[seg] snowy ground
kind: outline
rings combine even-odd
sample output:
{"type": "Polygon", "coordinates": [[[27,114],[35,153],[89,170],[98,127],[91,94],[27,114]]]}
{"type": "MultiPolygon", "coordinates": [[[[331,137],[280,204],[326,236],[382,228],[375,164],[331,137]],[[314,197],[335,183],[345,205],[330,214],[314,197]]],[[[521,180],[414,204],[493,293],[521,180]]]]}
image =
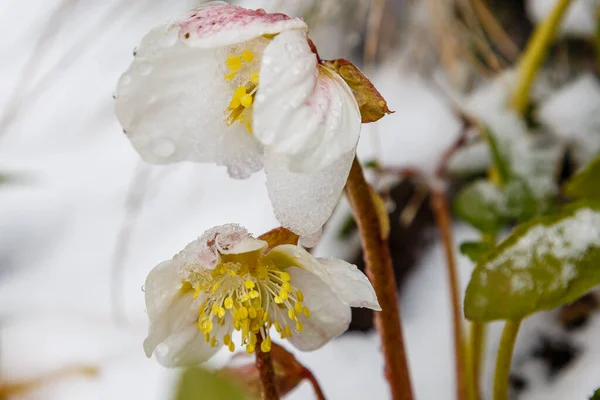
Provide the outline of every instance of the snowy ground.
{"type": "MultiPolygon", "coordinates": [[[[0,5],[0,119],[0,172],[13,173],[19,180],[0,188],[0,261],[0,372],[3,380],[21,379],[72,364],[99,364],[102,373],[96,378],[72,378],[45,387],[26,396],[33,399],[168,399],[175,373],[144,357],[141,344],[147,330],[141,286],[148,271],[161,260],[167,259],[208,228],[221,223],[238,222],[257,234],[277,226],[271,211],[261,173],[245,181],[230,181],[223,169],[210,165],[182,165],[160,168],[143,165],[127,141],[113,115],[111,94],[118,77],[130,62],[132,49],[145,31],[154,24],[189,8],[192,2],[166,2],[157,0],[86,2],[74,0],[4,0],[0,5]],[[23,81],[25,90],[14,93],[30,57],[36,61],[23,81]],[[111,300],[118,299],[120,323],[116,325],[111,300]],[[61,11],[54,14],[58,22],[48,29],[47,22],[61,3],[61,11]],[[121,278],[115,287],[111,275],[118,268],[121,278]],[[34,50],[41,36],[45,42],[34,50]]],[[[410,278],[401,300],[406,339],[417,399],[449,399],[453,389],[450,325],[442,250],[436,242],[410,278]]],[[[401,91],[398,80],[383,76],[383,90],[397,113],[381,121],[377,138],[385,162],[407,157],[416,162],[431,159],[456,133],[456,122],[441,102],[416,78],[405,78],[401,91]]],[[[312,369],[331,399],[387,399],[377,336],[350,333],[314,353],[298,354],[299,359],[312,369]]],[[[579,362],[563,374],[566,378],[547,383],[539,369],[531,365],[532,387],[523,399],[581,399],[599,384],[600,343],[592,343],[579,362]]],[[[527,346],[528,331],[535,333],[551,314],[544,314],[527,323],[519,346],[527,346]]],[[[595,317],[589,329],[578,333],[577,340],[587,344],[600,327],[600,318],[595,317]]],[[[312,399],[310,386],[302,385],[290,399],[312,399]]],[[[371,155],[374,140],[364,131],[362,154],[371,155]]],[[[456,228],[457,243],[476,234],[461,225],[456,228]]],[[[471,264],[461,257],[462,282],[466,285],[471,264]]],[[[490,343],[497,343],[498,325],[490,334],[490,343]]],[[[215,363],[224,363],[229,356],[221,352],[215,363]]]]}

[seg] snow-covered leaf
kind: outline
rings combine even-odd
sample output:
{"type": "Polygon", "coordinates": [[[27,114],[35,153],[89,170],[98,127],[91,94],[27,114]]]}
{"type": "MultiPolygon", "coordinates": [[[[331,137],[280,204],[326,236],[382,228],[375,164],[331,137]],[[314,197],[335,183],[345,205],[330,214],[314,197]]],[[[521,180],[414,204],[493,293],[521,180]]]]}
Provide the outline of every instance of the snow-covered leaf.
{"type": "Polygon", "coordinates": [[[600,283],[600,203],[580,203],[569,207],[552,216],[539,217],[516,228],[511,235],[477,264],[466,292],[464,307],[465,315],[468,319],[476,321],[488,321],[502,319],[519,319],[536,312],[551,309],[572,302],[600,283]]]}
{"type": "Polygon", "coordinates": [[[582,198],[591,199],[600,199],[600,185],[598,184],[600,181],[600,152],[586,167],[571,178],[564,186],[564,191],[567,196],[578,199],[582,198]]]}
{"type": "Polygon", "coordinates": [[[506,217],[506,199],[502,191],[492,183],[484,180],[479,180],[465,187],[457,196],[454,203],[454,210],[458,217],[476,228],[482,232],[493,234],[497,233],[508,221],[506,217]]]}
{"type": "Polygon", "coordinates": [[[247,400],[249,397],[244,394],[240,389],[227,379],[206,370],[199,368],[188,368],[182,374],[173,400],[188,400],[209,399],[232,400],[247,400]]]}
{"type": "Polygon", "coordinates": [[[330,61],[324,61],[324,65],[336,72],[341,76],[351,89],[358,103],[363,123],[375,122],[387,114],[393,113],[387,106],[387,102],[371,82],[360,69],[349,61],[344,59],[338,59],[330,61]]]}
{"type": "Polygon", "coordinates": [[[472,262],[476,263],[487,253],[492,249],[489,243],[484,241],[477,242],[475,241],[467,241],[460,244],[460,250],[461,254],[466,255],[472,262]]]}

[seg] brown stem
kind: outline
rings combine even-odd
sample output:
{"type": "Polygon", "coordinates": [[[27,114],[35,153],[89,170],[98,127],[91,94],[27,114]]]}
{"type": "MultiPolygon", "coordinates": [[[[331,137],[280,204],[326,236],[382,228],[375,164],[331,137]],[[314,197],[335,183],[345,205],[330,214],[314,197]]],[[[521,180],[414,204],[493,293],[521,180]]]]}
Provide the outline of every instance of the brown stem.
{"type": "Polygon", "coordinates": [[[457,386],[457,399],[462,400],[467,399],[467,392],[465,362],[465,348],[462,313],[460,305],[460,297],[458,289],[459,285],[456,266],[453,249],[453,243],[451,229],[451,223],[447,197],[444,190],[434,189],[431,194],[431,203],[441,235],[446,255],[449,279],[453,320],[454,336],[455,363],[457,386]]]}
{"type": "Polygon", "coordinates": [[[381,337],[382,349],[385,360],[385,372],[391,391],[393,400],[412,400],[413,396],[403,339],[402,329],[392,262],[386,238],[382,237],[381,223],[377,214],[369,186],[365,179],[360,163],[355,158],[346,185],[346,193],[353,209],[362,241],[362,245],[367,274],[373,285],[381,307],[381,312],[375,313],[375,324],[379,331],[381,337]]]}
{"type": "Polygon", "coordinates": [[[309,369],[305,368],[304,367],[303,373],[304,377],[309,380],[315,392],[316,398],[318,400],[326,400],[326,398],[316,378],[309,369]]]}
{"type": "Polygon", "coordinates": [[[262,400],[278,400],[279,396],[276,389],[275,380],[275,374],[271,354],[270,352],[263,352],[261,349],[261,345],[263,341],[262,337],[259,333],[257,336],[257,341],[255,345],[256,361],[256,366],[259,373],[261,389],[262,400]]]}

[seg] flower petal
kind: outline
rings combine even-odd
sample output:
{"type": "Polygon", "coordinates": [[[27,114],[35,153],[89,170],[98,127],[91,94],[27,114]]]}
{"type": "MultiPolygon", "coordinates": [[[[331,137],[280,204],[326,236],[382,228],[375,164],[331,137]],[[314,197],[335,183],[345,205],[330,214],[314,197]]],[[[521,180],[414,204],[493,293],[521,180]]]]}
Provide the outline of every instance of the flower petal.
{"type": "MultiPolygon", "coordinates": [[[[157,347],[163,343],[173,343],[174,338],[180,338],[182,334],[194,328],[197,334],[201,334],[196,327],[196,322],[198,318],[198,310],[202,301],[201,297],[194,300],[192,291],[183,291],[177,268],[177,263],[170,261],[165,261],[153,269],[148,276],[145,283],[145,294],[146,306],[150,324],[147,338],[144,342],[144,348],[147,356],[150,357],[157,347]]],[[[176,341],[179,345],[183,345],[193,339],[190,335],[186,333],[187,342],[176,341]]],[[[181,351],[175,346],[167,353],[172,355],[174,350],[181,351]]],[[[164,365],[171,365],[169,359],[164,357],[164,365]]]]}
{"type": "Polygon", "coordinates": [[[160,364],[166,367],[180,367],[195,366],[207,361],[222,347],[222,344],[212,347],[205,341],[202,333],[193,325],[184,330],[175,333],[171,335],[156,348],[155,352],[157,360],[160,364]]]}
{"type": "Polygon", "coordinates": [[[176,20],[171,25],[180,27],[180,38],[192,47],[205,48],[210,48],[241,43],[263,35],[273,35],[289,29],[298,29],[306,31],[308,28],[305,22],[299,18],[291,18],[284,14],[276,13],[266,13],[263,9],[251,10],[221,2],[217,1],[206,3],[176,20]]]}
{"type": "Polygon", "coordinates": [[[145,161],[157,164],[162,164],[182,161],[211,162],[228,166],[230,174],[237,178],[243,178],[262,168],[262,146],[239,124],[226,125],[222,111],[228,108],[231,95],[229,84],[223,77],[225,66],[225,52],[213,49],[192,49],[181,41],[177,27],[171,28],[163,25],[153,29],[142,40],[132,64],[119,80],[115,96],[117,116],[127,136],[145,161]]]}
{"type": "Polygon", "coordinates": [[[326,258],[315,258],[305,250],[298,246],[290,245],[280,245],[273,249],[265,257],[280,267],[299,267],[317,276],[334,291],[341,301],[353,307],[363,307],[372,309],[377,311],[381,310],[374,290],[368,278],[354,265],[338,259],[326,258]]]}
{"type": "MultiPolygon", "coordinates": [[[[291,281],[295,287],[302,291],[305,299],[304,304],[311,312],[311,317],[307,318],[303,315],[298,317],[303,326],[303,332],[295,332],[288,340],[297,348],[304,351],[310,351],[318,349],[332,339],[338,336],[347,330],[351,319],[351,311],[349,306],[343,303],[327,284],[322,281],[317,275],[301,268],[292,267],[287,270],[291,277],[291,281]]],[[[289,319],[285,322],[294,327],[293,323],[289,319]]]]}
{"type": "Polygon", "coordinates": [[[352,307],[360,307],[369,308],[377,311],[381,311],[373,286],[366,276],[354,265],[342,260],[330,258],[318,258],[317,260],[325,267],[331,280],[333,289],[340,299],[352,307]]]}
{"type": "Polygon", "coordinates": [[[334,163],[343,155],[355,150],[361,127],[361,118],[358,106],[351,90],[339,75],[328,69],[318,65],[317,58],[310,48],[305,32],[293,30],[281,32],[264,50],[260,75],[260,83],[254,104],[254,117],[253,121],[254,135],[259,141],[269,147],[265,150],[288,155],[289,169],[296,171],[317,171],[334,163]]]}
{"type": "Polygon", "coordinates": [[[281,224],[299,235],[308,236],[320,230],[331,215],[341,195],[349,173],[355,154],[353,150],[344,154],[328,167],[317,172],[307,173],[293,172],[287,168],[287,157],[269,152],[265,154],[265,171],[267,178],[267,190],[272,203],[275,215],[281,224]]]}

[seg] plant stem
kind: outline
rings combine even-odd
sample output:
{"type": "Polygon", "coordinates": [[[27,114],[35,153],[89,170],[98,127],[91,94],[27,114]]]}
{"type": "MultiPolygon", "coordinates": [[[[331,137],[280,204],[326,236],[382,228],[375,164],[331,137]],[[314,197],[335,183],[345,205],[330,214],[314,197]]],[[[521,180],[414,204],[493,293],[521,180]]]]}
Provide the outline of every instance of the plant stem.
{"type": "Polygon", "coordinates": [[[536,74],[543,61],[551,42],[555,36],[563,16],[572,0],[558,0],[554,8],[551,12],[537,27],[529,40],[523,55],[519,63],[516,89],[511,99],[512,105],[519,113],[524,114],[527,109],[529,98],[529,92],[536,74]]]}
{"type": "Polygon", "coordinates": [[[261,352],[261,345],[263,340],[261,335],[257,335],[257,341],[255,345],[256,361],[256,366],[259,373],[261,388],[262,400],[278,400],[279,398],[276,388],[275,381],[275,376],[273,364],[270,352],[261,352]]]}
{"type": "Polygon", "coordinates": [[[346,193],[353,209],[362,241],[362,245],[367,274],[373,285],[382,310],[375,313],[375,324],[380,333],[385,364],[385,371],[393,400],[413,400],[413,396],[403,337],[393,266],[386,238],[382,237],[381,222],[377,213],[369,185],[366,181],[360,163],[355,158],[346,185],[346,193]]]}
{"type": "Polygon", "coordinates": [[[305,368],[303,372],[304,377],[309,380],[315,392],[316,399],[319,400],[326,400],[325,396],[317,380],[310,370],[306,368],[305,368]]]}
{"type": "Polygon", "coordinates": [[[508,400],[509,390],[509,381],[512,358],[514,347],[521,322],[521,320],[508,320],[504,327],[496,362],[496,367],[494,381],[494,400],[508,400]]]}
{"type": "Polygon", "coordinates": [[[445,251],[447,262],[447,266],[451,298],[454,334],[454,341],[457,399],[462,400],[467,399],[467,378],[465,366],[465,354],[466,356],[461,303],[459,292],[459,285],[453,247],[451,223],[447,197],[444,190],[433,189],[431,195],[431,203],[438,227],[439,227],[445,251]]]}
{"type": "Polygon", "coordinates": [[[472,322],[470,326],[469,349],[468,347],[470,373],[469,378],[469,400],[479,400],[481,397],[480,383],[481,375],[481,364],[483,353],[486,334],[486,325],[478,322],[472,322]]]}

